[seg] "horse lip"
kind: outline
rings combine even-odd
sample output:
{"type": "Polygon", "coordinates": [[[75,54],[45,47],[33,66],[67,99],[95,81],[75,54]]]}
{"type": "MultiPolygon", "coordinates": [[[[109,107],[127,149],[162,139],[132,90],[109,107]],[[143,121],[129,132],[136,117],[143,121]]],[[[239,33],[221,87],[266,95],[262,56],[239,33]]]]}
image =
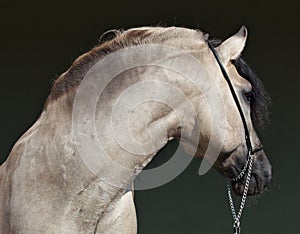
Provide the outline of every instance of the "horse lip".
{"type": "MultiPolygon", "coordinates": [[[[253,173],[250,178],[254,178],[250,181],[248,192],[247,194],[248,196],[257,195],[261,194],[263,190],[262,183],[263,182],[259,179],[257,174],[253,173]]],[[[231,183],[232,187],[233,190],[236,195],[241,196],[243,195],[245,183],[245,178],[240,181],[234,182],[231,183]]]]}
{"type": "Polygon", "coordinates": [[[243,194],[244,189],[244,185],[242,183],[238,182],[232,182],[231,185],[234,192],[237,196],[242,196],[243,194]]]}
{"type": "MultiPolygon", "coordinates": [[[[244,183],[239,182],[235,182],[233,183],[232,184],[232,188],[234,192],[237,196],[242,196],[244,192],[244,183]]],[[[249,189],[247,193],[247,196],[255,195],[257,194],[257,190],[256,188],[254,189],[251,187],[249,187],[249,189]]]]}

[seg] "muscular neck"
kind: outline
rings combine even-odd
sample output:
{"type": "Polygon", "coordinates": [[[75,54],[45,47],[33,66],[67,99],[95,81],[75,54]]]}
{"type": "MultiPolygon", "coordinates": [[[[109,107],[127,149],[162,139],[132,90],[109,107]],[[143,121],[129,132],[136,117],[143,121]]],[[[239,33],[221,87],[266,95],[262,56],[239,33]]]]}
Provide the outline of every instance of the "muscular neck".
{"type": "MultiPolygon", "coordinates": [[[[149,122],[136,122],[134,119],[138,116],[132,116],[133,120],[132,124],[136,126],[134,134],[142,142],[147,140],[145,132],[150,132],[153,139],[157,139],[148,154],[142,155],[134,155],[130,152],[128,152],[118,145],[110,128],[108,128],[109,118],[102,118],[106,113],[102,110],[97,110],[96,121],[97,128],[102,129],[102,134],[98,136],[98,143],[101,144],[106,155],[98,155],[98,152],[92,155],[81,155],[82,151],[78,150],[78,145],[84,142],[76,142],[74,138],[74,130],[72,124],[72,100],[68,97],[62,97],[49,105],[42,116],[38,131],[42,134],[46,134],[49,137],[43,136],[44,142],[40,142],[40,145],[46,145],[43,156],[44,160],[38,162],[45,170],[52,182],[53,187],[51,189],[53,195],[47,196],[51,203],[59,204],[62,224],[67,222],[76,229],[85,230],[97,230],[97,227],[105,217],[107,209],[111,209],[112,205],[118,203],[131,185],[133,179],[152,158],[167,142],[171,138],[177,133],[177,117],[169,108],[158,103],[153,103],[145,107],[151,114],[154,119],[149,122]],[[166,127],[166,131],[161,131],[160,126],[166,127]]],[[[84,138],[87,143],[94,138],[92,135],[85,135],[84,138]]],[[[139,109],[135,114],[137,115],[143,109],[139,109]]],[[[132,202],[127,198],[126,204],[132,202]]],[[[42,182],[46,184],[52,184],[45,181],[42,182]]]]}

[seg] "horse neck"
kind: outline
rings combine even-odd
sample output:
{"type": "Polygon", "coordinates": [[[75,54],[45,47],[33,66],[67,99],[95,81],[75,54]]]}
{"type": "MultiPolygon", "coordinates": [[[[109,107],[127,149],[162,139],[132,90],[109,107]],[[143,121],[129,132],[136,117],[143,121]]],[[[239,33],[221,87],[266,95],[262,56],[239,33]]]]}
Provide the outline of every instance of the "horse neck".
{"type": "MultiPolygon", "coordinates": [[[[52,212],[58,212],[68,217],[75,217],[70,222],[80,223],[84,221],[84,225],[95,226],[95,217],[100,218],[110,204],[121,198],[137,174],[171,138],[178,136],[180,126],[177,116],[171,108],[158,102],[149,102],[141,106],[134,111],[129,126],[136,127],[133,133],[138,141],[145,143],[149,139],[146,133],[151,133],[153,147],[147,154],[135,155],[131,152],[123,149],[115,140],[111,127],[111,118],[109,114],[113,104],[119,97],[118,95],[109,96],[111,93],[108,86],[107,92],[102,94],[104,99],[96,108],[95,125],[98,132],[98,140],[108,154],[110,160],[103,162],[97,157],[90,157],[90,162],[96,166],[97,171],[90,170],[88,163],[84,161],[74,137],[72,122],[72,111],[76,90],[68,93],[49,103],[36,123],[24,135],[17,143],[13,150],[9,159],[14,168],[14,181],[22,181],[24,177],[26,180],[17,187],[16,194],[24,194],[29,206],[32,199],[30,195],[33,191],[25,192],[30,188],[49,203],[60,209],[52,212]],[[111,174],[114,181],[107,180],[111,174]],[[160,131],[163,125],[166,131],[160,131]],[[123,172],[120,168],[126,168],[123,172]]],[[[118,93],[122,92],[132,85],[140,81],[145,81],[150,77],[141,75],[125,77],[118,93]]],[[[177,100],[176,105],[179,111],[184,112],[184,105],[182,100],[177,100]]],[[[158,86],[156,92],[161,93],[167,92],[158,86]]],[[[86,135],[86,141],[93,137],[92,135],[86,135]]],[[[172,93],[167,97],[172,99],[172,93]]],[[[186,115],[190,117],[189,113],[185,112],[186,115]]],[[[173,83],[177,82],[174,78],[173,83]]]]}
{"type": "MultiPolygon", "coordinates": [[[[120,146],[111,128],[111,110],[111,106],[119,96],[110,97],[108,92],[104,92],[95,111],[95,126],[98,131],[96,133],[97,144],[101,145],[107,155],[101,158],[100,152],[96,150],[90,155],[85,155],[85,152],[80,151],[81,145],[95,137],[94,133],[88,132],[84,132],[84,142],[80,142],[75,136],[73,122],[73,109],[75,96],[77,89],[70,92],[47,104],[42,116],[42,121],[38,121],[38,130],[43,137],[38,140],[43,141],[40,145],[46,144],[52,147],[45,156],[49,162],[58,165],[63,165],[68,164],[65,169],[69,167],[77,168],[77,170],[72,170],[73,176],[68,178],[62,177],[66,180],[76,181],[76,186],[79,184],[93,183],[96,181],[108,182],[109,186],[120,188],[120,190],[125,190],[131,186],[131,182],[142,167],[146,166],[155,154],[171,139],[177,136],[179,127],[177,117],[174,112],[168,106],[157,103],[148,103],[135,110],[130,123],[130,127],[134,127],[133,134],[138,142],[144,143],[149,141],[148,134],[151,133],[151,138],[156,142],[151,142],[152,148],[144,154],[138,156],[132,152],[125,149],[120,146]],[[90,181],[83,181],[80,177],[84,173],[90,176],[90,181]],[[115,182],[107,181],[105,176],[113,174],[115,182]],[[164,127],[166,131],[160,131],[159,127],[164,127]],[[121,168],[126,168],[126,170],[121,170],[121,168]],[[73,180],[78,176],[78,180],[73,180]],[[92,164],[92,168],[88,167],[92,164]]],[[[146,76],[136,76],[138,79],[131,77],[131,81],[124,85],[124,89],[143,80],[146,76]]],[[[53,166],[52,170],[58,169],[53,166]]],[[[84,107],[79,107],[79,109],[84,109],[84,107]]],[[[115,190],[110,187],[110,191],[115,190]]],[[[57,172],[52,173],[57,174],[57,172]]]]}
{"type": "MultiPolygon", "coordinates": [[[[141,115],[144,109],[137,110],[131,123],[137,126],[135,134],[141,142],[147,140],[143,132],[150,131],[153,139],[156,139],[155,146],[153,150],[147,154],[138,156],[126,151],[115,142],[113,133],[110,129],[110,119],[108,108],[115,99],[106,100],[103,105],[98,105],[96,110],[95,125],[98,130],[98,140],[106,152],[108,152],[109,161],[100,160],[96,151],[96,155],[89,155],[94,159],[90,162],[95,166],[91,170],[89,162],[85,162],[85,155],[81,155],[74,139],[74,130],[72,124],[72,109],[74,102],[75,92],[61,97],[48,105],[43,114],[43,124],[39,124],[39,130],[43,136],[44,144],[51,145],[46,154],[47,162],[44,166],[49,170],[48,174],[61,179],[54,181],[59,185],[55,185],[64,190],[69,200],[69,204],[67,208],[64,212],[79,219],[94,220],[95,216],[100,217],[108,205],[119,199],[131,185],[132,181],[137,174],[167,142],[168,140],[176,135],[177,121],[176,116],[171,109],[158,103],[151,103],[143,107],[150,113],[154,119],[149,119],[146,123],[141,115]],[[167,131],[162,134],[156,129],[161,122],[166,127],[167,131]],[[110,174],[114,179],[110,182],[110,174]],[[126,170],[120,170],[120,168],[126,168],[126,170]],[[77,215],[80,208],[80,216],[77,215]]],[[[85,135],[85,141],[88,141],[92,135],[85,135]]],[[[109,97],[108,94],[104,93],[104,99],[109,97]]]]}
{"type": "MultiPolygon", "coordinates": [[[[126,190],[138,172],[149,163],[159,150],[165,146],[169,140],[180,136],[180,130],[183,124],[185,127],[187,136],[192,134],[186,130],[192,131],[195,124],[192,114],[188,113],[187,107],[184,100],[180,98],[165,87],[161,82],[180,87],[187,95],[193,95],[193,85],[188,83],[187,81],[165,71],[159,72],[146,68],[147,69],[139,69],[130,71],[115,79],[102,94],[96,107],[95,113],[96,143],[100,145],[106,155],[99,155],[99,151],[95,150],[92,155],[86,155],[85,152],[80,152],[80,146],[91,139],[95,137],[94,133],[84,132],[83,142],[79,142],[74,139],[74,131],[72,123],[74,100],[77,90],[75,89],[58,98],[58,99],[48,103],[42,115],[42,119],[38,124],[39,136],[37,140],[42,145],[49,146],[44,155],[47,159],[47,163],[53,164],[50,168],[53,174],[62,174],[63,179],[62,183],[75,188],[97,181],[108,182],[110,187],[117,187],[109,190],[119,192],[119,188],[126,190]],[[117,122],[112,122],[112,108],[120,97],[121,93],[138,83],[147,83],[149,89],[146,88],[141,90],[145,95],[148,92],[156,92],[157,95],[165,94],[165,103],[149,101],[144,103],[131,111],[130,120],[125,122],[123,128],[128,127],[130,135],[123,135],[123,139],[129,139],[141,143],[142,153],[126,148],[116,138],[120,132],[114,132],[111,126],[117,122]],[[184,122],[180,122],[178,118],[185,115],[184,122]],[[89,178],[85,181],[82,177],[84,173],[89,178]],[[63,171],[56,172],[61,169],[55,165],[62,165],[63,171]],[[110,175],[114,178],[114,181],[107,181],[110,175]],[[66,178],[64,170],[67,170],[66,174],[72,175],[66,178]],[[168,106],[169,102],[173,102],[172,107],[168,106]],[[145,150],[142,146],[146,146],[145,150]]],[[[83,105],[78,108],[85,110],[83,105]]]]}

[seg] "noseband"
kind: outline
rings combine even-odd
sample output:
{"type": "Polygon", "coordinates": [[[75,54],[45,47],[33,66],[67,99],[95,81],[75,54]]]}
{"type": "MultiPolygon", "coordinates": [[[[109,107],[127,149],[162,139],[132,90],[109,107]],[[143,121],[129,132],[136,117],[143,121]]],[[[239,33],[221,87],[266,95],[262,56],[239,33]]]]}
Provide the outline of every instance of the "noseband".
{"type": "Polygon", "coordinates": [[[234,234],[239,234],[241,229],[240,228],[240,220],[241,216],[246,200],[248,190],[250,182],[252,169],[253,155],[263,149],[263,147],[258,148],[253,150],[250,137],[249,131],[245,117],[239,101],[233,86],[231,82],[228,74],[225,68],[222,63],[218,54],[214,47],[209,40],[206,40],[209,48],[213,54],[218,64],[223,76],[225,79],[228,85],[236,105],[240,115],[243,124],[245,135],[245,140],[248,152],[246,164],[239,174],[239,175],[234,178],[228,179],[226,181],[226,186],[227,186],[229,202],[234,222],[234,234]],[[239,211],[240,212],[236,213],[233,200],[231,194],[230,181],[235,182],[239,181],[245,174],[247,170],[246,182],[245,182],[244,189],[240,205],[239,211]]]}

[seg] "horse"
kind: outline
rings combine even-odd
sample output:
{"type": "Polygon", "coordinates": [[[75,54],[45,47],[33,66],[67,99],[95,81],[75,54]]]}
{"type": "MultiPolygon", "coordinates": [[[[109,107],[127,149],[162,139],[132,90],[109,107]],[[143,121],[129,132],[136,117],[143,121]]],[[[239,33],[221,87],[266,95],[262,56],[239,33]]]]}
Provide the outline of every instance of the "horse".
{"type": "MultiPolygon", "coordinates": [[[[235,102],[214,56],[207,43],[208,40],[213,45],[231,80],[247,124],[252,147],[261,149],[262,145],[256,131],[267,120],[269,99],[261,82],[241,57],[247,38],[247,31],[244,26],[235,34],[223,41],[216,39],[207,39],[208,35],[199,30],[177,27],[141,27],[124,30],[114,31],[114,37],[101,42],[91,50],[77,58],[68,70],[56,80],[46,101],[42,113],[32,127],[23,134],[13,147],[7,159],[0,167],[0,233],[119,233],[130,234],[137,233],[137,221],[134,201],[133,184],[134,180],[157,153],[161,149],[171,140],[178,140],[190,155],[202,158],[228,179],[234,178],[241,172],[247,161],[247,147],[243,125],[235,102]]],[[[271,165],[264,150],[254,152],[252,169],[247,195],[260,194],[271,181],[271,165]]],[[[244,188],[243,181],[231,182],[232,188],[237,195],[242,195],[244,188]]]]}

